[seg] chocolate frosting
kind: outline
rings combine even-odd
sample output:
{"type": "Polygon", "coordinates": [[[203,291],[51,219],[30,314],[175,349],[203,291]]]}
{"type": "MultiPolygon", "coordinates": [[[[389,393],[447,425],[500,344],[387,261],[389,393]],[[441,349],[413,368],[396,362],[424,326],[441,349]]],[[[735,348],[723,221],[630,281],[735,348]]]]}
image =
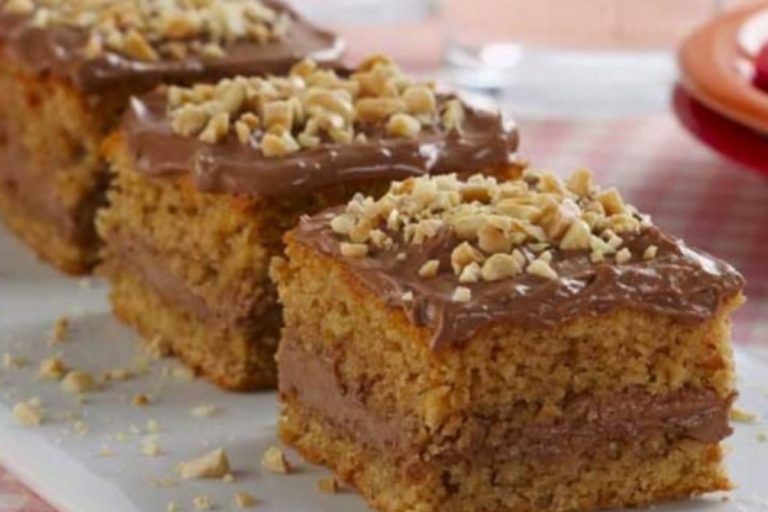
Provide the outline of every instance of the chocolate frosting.
{"type": "Polygon", "coordinates": [[[34,72],[52,72],[69,78],[75,87],[85,93],[101,93],[115,87],[129,87],[134,90],[147,90],[161,83],[187,83],[216,80],[228,76],[286,72],[297,60],[307,57],[320,61],[333,61],[339,58],[343,50],[343,44],[335,35],[308,24],[279,0],[268,0],[264,3],[277,10],[288,12],[293,21],[287,32],[281,39],[263,44],[244,40],[234,42],[225,48],[226,56],[216,59],[204,59],[193,56],[180,60],[162,60],[155,62],[137,61],[110,51],[95,59],[87,59],[83,53],[88,36],[83,30],[60,25],[41,28],[32,26],[30,16],[20,16],[0,11],[0,46],[5,46],[12,56],[34,72]]]}
{"type": "MultiPolygon", "coordinates": [[[[499,412],[498,417],[471,415],[465,416],[466,428],[472,439],[467,443],[436,447],[440,459],[448,461],[471,460],[475,461],[529,459],[557,460],[582,454],[613,441],[639,441],[658,434],[692,439],[707,443],[716,443],[731,434],[728,417],[733,396],[722,400],[714,390],[685,388],[661,395],[653,395],[637,386],[600,396],[570,395],[563,400],[564,419],[551,423],[531,423],[521,428],[505,424],[504,418],[514,415],[514,408],[499,412]]],[[[366,404],[364,397],[358,396],[338,379],[333,355],[310,354],[300,347],[291,333],[285,333],[279,349],[279,387],[282,397],[298,400],[302,405],[358,441],[388,453],[406,457],[420,452],[420,442],[409,436],[409,432],[416,429],[413,418],[394,417],[372,411],[366,404]]]]}
{"type": "MultiPolygon", "coordinates": [[[[650,245],[658,246],[658,256],[652,260],[618,264],[610,262],[593,264],[587,251],[555,251],[552,266],[560,278],[551,280],[524,273],[509,279],[465,285],[473,291],[471,301],[463,303],[452,301],[452,294],[459,283],[452,272],[445,270],[433,278],[421,278],[417,272],[425,262],[432,259],[440,260],[442,269],[450,269],[450,252],[460,242],[446,229],[421,245],[397,243],[400,247],[363,258],[346,258],[345,263],[357,278],[390,307],[403,309],[414,326],[430,328],[433,348],[463,344],[482,329],[501,322],[507,325],[536,328],[554,327],[583,316],[595,316],[619,309],[637,310],[674,317],[681,321],[694,324],[708,319],[724,300],[738,294],[744,285],[744,278],[731,266],[704,253],[691,249],[682,241],[666,234],[655,227],[649,227],[634,235],[623,234],[625,245],[633,254],[641,254],[650,245]],[[406,302],[402,296],[410,290],[414,299],[406,302]],[[406,259],[399,260],[395,255],[405,251],[406,259]]],[[[304,217],[293,234],[296,240],[334,258],[340,258],[340,242],[329,226],[330,220],[342,210],[335,209],[313,217],[304,217]]]]}
{"type": "MultiPolygon", "coordinates": [[[[461,132],[425,131],[416,139],[388,138],[379,133],[368,133],[370,141],[345,144],[327,142],[317,147],[280,158],[266,158],[255,145],[241,143],[233,133],[223,143],[209,144],[194,138],[177,135],[172,130],[168,119],[166,94],[159,90],[131,102],[123,124],[123,132],[136,158],[137,170],[152,175],[160,175],[191,172],[198,188],[203,191],[250,195],[256,197],[276,197],[305,193],[343,182],[357,182],[381,179],[394,180],[429,174],[440,174],[507,167],[511,162],[518,142],[517,129],[499,114],[466,107],[466,118],[461,132]]],[[[443,95],[439,101],[445,101],[449,98],[443,95]]]]}

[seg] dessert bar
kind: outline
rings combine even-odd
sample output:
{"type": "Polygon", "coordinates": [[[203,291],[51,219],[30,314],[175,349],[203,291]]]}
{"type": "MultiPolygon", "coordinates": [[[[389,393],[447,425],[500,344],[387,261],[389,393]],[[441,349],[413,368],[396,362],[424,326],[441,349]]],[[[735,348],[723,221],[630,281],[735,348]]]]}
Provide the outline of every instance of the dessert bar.
{"type": "Polygon", "coordinates": [[[323,69],[311,60],[300,62],[288,74],[265,77],[240,77],[184,88],[170,86],[132,101],[120,131],[105,144],[116,176],[107,207],[96,221],[106,246],[104,271],[112,283],[111,299],[117,316],[139,330],[147,341],[158,344],[227,389],[247,389],[275,386],[275,355],[282,315],[268,271],[271,257],[282,254],[284,232],[296,225],[300,216],[346,202],[357,192],[382,193],[393,179],[471,169],[504,178],[520,173],[512,158],[518,140],[515,128],[497,113],[473,109],[451,95],[435,92],[431,84],[413,81],[388,59],[374,56],[352,72],[323,69]]]}
{"type": "Polygon", "coordinates": [[[103,137],[116,127],[130,95],[145,93],[161,83],[189,83],[245,73],[283,72],[306,56],[329,60],[338,58],[341,48],[338,39],[307,24],[280,2],[251,0],[209,0],[192,3],[184,0],[70,0],[64,1],[0,0],[0,201],[0,215],[9,227],[45,260],[72,274],[87,273],[97,261],[99,244],[94,227],[94,211],[102,204],[109,177],[99,151],[103,137]]]}
{"type": "Polygon", "coordinates": [[[305,219],[287,235],[287,257],[272,265],[286,319],[278,354],[282,438],[313,462],[327,465],[381,511],[571,511],[652,504],[731,487],[723,468],[721,440],[731,432],[727,418],[735,395],[729,333],[731,312],[741,304],[743,279],[732,267],[661,231],[612,189],[599,189],[588,171],[578,171],[565,182],[548,173],[527,169],[520,178],[501,183],[492,177],[474,176],[465,181],[455,176],[420,177],[397,182],[379,198],[358,196],[345,205],[305,219]]]}

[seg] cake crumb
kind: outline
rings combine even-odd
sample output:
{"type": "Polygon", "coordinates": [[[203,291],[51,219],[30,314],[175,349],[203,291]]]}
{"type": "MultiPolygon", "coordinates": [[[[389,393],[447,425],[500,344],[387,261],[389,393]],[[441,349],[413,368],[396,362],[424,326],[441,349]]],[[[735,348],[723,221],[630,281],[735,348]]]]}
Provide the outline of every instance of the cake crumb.
{"type": "Polygon", "coordinates": [[[67,367],[59,357],[52,357],[41,361],[38,373],[38,378],[44,380],[61,380],[67,372],[67,367]]]}
{"type": "Polygon", "coordinates": [[[75,370],[67,373],[61,383],[62,390],[72,393],[77,393],[77,394],[89,392],[95,389],[95,380],[89,373],[75,370]]]}
{"type": "Polygon", "coordinates": [[[124,381],[128,380],[133,377],[132,372],[126,369],[121,368],[117,368],[108,371],[103,374],[103,380],[108,382],[111,381],[124,381]]]}
{"type": "Polygon", "coordinates": [[[768,442],[768,431],[757,432],[756,437],[757,441],[763,443],[768,442]]]}
{"type": "Polygon", "coordinates": [[[193,498],[193,504],[196,510],[210,510],[213,505],[211,498],[207,495],[201,495],[193,498]]]}
{"type": "Polygon", "coordinates": [[[235,476],[231,473],[226,473],[222,478],[222,480],[226,483],[234,483],[236,479],[235,480],[235,476]]]}
{"type": "Polygon", "coordinates": [[[238,492],[235,496],[234,500],[237,507],[242,509],[254,507],[257,503],[257,499],[252,494],[245,492],[238,492]]]}
{"type": "Polygon", "coordinates": [[[183,479],[221,478],[226,474],[230,472],[230,466],[226,452],[222,449],[217,449],[205,455],[190,461],[181,463],[180,468],[180,472],[183,479]]]}
{"type": "Polygon", "coordinates": [[[82,420],[77,420],[73,425],[74,431],[78,436],[83,437],[87,435],[90,431],[90,427],[82,420]]]}
{"type": "Polygon", "coordinates": [[[282,450],[276,446],[272,446],[266,450],[262,458],[261,464],[264,469],[274,473],[286,474],[290,472],[291,467],[282,450]]]}
{"type": "Polygon", "coordinates": [[[28,359],[24,357],[20,356],[15,356],[9,352],[5,352],[3,355],[3,366],[8,369],[13,368],[22,368],[28,365],[29,363],[28,359]]]}
{"type": "Polygon", "coordinates": [[[147,395],[143,393],[140,393],[133,396],[131,403],[133,407],[144,407],[150,405],[151,401],[147,395]]]}
{"type": "Polygon", "coordinates": [[[54,324],[51,334],[50,341],[53,344],[63,342],[66,338],[69,332],[70,328],[70,320],[67,316],[63,316],[58,318],[54,324]]]}
{"type": "Polygon", "coordinates": [[[157,439],[153,438],[147,438],[142,441],[142,446],[141,450],[144,455],[150,457],[157,457],[161,455],[162,451],[157,441],[157,439]]]}
{"type": "Polygon", "coordinates": [[[100,456],[105,457],[112,457],[114,456],[114,452],[111,448],[111,447],[106,444],[103,444],[100,449],[100,456]]]}
{"type": "Polygon", "coordinates": [[[752,423],[756,421],[757,417],[756,415],[750,412],[743,409],[737,407],[733,407],[730,413],[730,418],[734,421],[741,423],[752,423]]]}
{"type": "Polygon", "coordinates": [[[147,421],[146,426],[146,430],[151,433],[156,433],[161,431],[161,427],[160,424],[155,420],[151,419],[147,421]]]}
{"type": "Polygon", "coordinates": [[[172,369],[171,374],[174,378],[182,380],[186,380],[190,381],[195,380],[196,376],[193,370],[185,366],[177,366],[172,369]]]}
{"type": "Polygon", "coordinates": [[[26,401],[20,402],[15,405],[12,411],[13,417],[16,423],[24,427],[30,427],[39,426],[43,420],[43,413],[40,400],[36,398],[33,398],[26,401]]]}
{"type": "Polygon", "coordinates": [[[166,508],[166,512],[180,512],[180,510],[177,504],[173,501],[169,502],[166,508]]]}
{"type": "Polygon", "coordinates": [[[214,405],[210,404],[202,404],[192,408],[191,412],[194,416],[202,418],[203,417],[209,417],[217,413],[218,408],[214,405]]]}
{"type": "Polygon", "coordinates": [[[338,493],[339,489],[339,482],[335,477],[331,476],[331,477],[321,479],[316,483],[316,487],[318,491],[330,494],[334,494],[338,493]]]}

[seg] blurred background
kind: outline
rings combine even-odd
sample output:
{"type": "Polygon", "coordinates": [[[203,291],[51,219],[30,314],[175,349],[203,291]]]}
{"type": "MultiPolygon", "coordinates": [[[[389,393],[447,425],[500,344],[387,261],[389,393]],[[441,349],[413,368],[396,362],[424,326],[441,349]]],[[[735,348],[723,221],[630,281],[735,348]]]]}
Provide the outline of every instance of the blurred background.
{"type": "Polygon", "coordinates": [[[750,0],[291,0],[295,7],[312,19],[343,34],[349,43],[349,60],[353,62],[368,54],[382,51],[396,58],[411,70],[438,73],[443,81],[470,91],[494,96],[520,116],[543,118],[569,116],[612,116],[650,112],[664,108],[669,89],[676,76],[674,53],[682,39],[694,29],[725,11],[758,2],[750,0]]]}

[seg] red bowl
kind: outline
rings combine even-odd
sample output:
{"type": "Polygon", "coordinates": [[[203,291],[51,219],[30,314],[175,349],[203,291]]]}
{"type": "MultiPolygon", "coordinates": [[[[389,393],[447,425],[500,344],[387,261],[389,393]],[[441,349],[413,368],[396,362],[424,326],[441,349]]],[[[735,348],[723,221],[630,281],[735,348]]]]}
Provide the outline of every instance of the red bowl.
{"type": "Polygon", "coordinates": [[[762,174],[768,176],[768,136],[745,126],[717,113],[690,95],[682,86],[678,85],[675,89],[673,95],[673,108],[679,120],[688,131],[705,144],[726,157],[762,174]]]}
{"type": "Polygon", "coordinates": [[[766,45],[758,55],[755,61],[755,74],[753,82],[756,87],[768,93],[768,45],[766,45]]]}
{"type": "Polygon", "coordinates": [[[754,84],[756,73],[760,73],[757,67],[761,47],[765,45],[768,22],[768,5],[761,3],[720,16],[696,31],[685,40],[678,53],[681,75],[680,82],[689,96],[708,108],[741,124],[768,135],[768,95],[754,84]]]}

